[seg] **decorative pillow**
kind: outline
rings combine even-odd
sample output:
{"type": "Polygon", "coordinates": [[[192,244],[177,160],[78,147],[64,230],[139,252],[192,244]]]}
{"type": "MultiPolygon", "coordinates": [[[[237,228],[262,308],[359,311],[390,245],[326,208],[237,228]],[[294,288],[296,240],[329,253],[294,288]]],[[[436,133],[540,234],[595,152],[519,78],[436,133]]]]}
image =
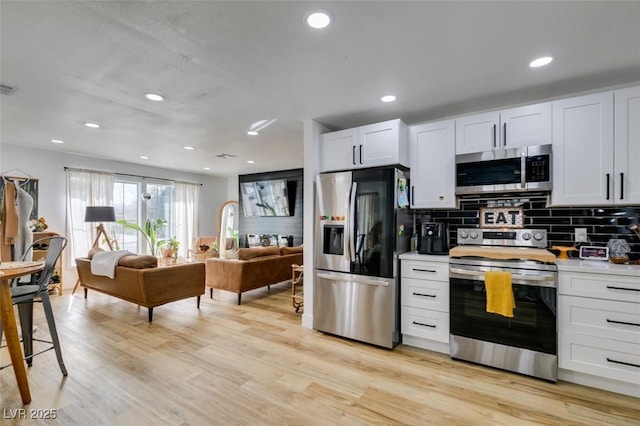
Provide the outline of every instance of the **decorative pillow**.
{"type": "Polygon", "coordinates": [[[237,251],[237,258],[240,260],[249,260],[253,258],[265,256],[280,255],[280,251],[279,247],[275,246],[271,247],[260,247],[246,248],[242,248],[237,251]]]}
{"type": "Polygon", "coordinates": [[[121,266],[138,269],[155,268],[158,264],[158,260],[156,257],[148,255],[130,255],[121,257],[119,260],[118,265],[121,266]]]}
{"type": "Polygon", "coordinates": [[[281,255],[295,254],[299,253],[303,253],[303,245],[298,245],[300,246],[290,247],[281,247],[280,249],[281,255]]]}
{"type": "Polygon", "coordinates": [[[90,261],[92,259],[95,254],[95,253],[105,251],[101,248],[97,247],[89,250],[87,257],[90,261]]]}

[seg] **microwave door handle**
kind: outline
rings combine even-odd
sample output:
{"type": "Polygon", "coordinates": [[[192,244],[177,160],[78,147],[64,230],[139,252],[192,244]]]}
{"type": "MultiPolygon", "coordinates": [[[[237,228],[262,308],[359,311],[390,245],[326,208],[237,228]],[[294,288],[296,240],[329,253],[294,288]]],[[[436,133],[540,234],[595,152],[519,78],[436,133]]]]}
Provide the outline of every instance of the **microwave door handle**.
{"type": "MultiPolygon", "coordinates": [[[[526,171],[527,173],[526,161],[527,157],[526,156],[526,152],[522,152],[521,155],[521,189],[525,189],[527,185],[526,184],[527,180],[526,171]]],[[[506,138],[505,141],[506,143],[506,138]]]]}

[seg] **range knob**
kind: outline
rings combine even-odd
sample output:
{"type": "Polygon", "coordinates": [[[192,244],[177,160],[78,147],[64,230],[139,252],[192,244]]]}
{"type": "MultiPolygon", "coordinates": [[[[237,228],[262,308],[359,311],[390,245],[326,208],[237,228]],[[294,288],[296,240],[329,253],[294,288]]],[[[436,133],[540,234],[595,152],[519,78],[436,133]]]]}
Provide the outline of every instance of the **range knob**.
{"type": "Polygon", "coordinates": [[[537,241],[539,241],[543,240],[544,236],[544,234],[540,232],[537,232],[533,234],[533,238],[537,241]]]}
{"type": "Polygon", "coordinates": [[[478,237],[478,233],[474,231],[470,233],[470,237],[473,239],[479,238],[478,237]]]}
{"type": "Polygon", "coordinates": [[[527,241],[531,239],[532,237],[531,233],[527,232],[526,232],[521,235],[521,236],[523,240],[527,241]]]}
{"type": "Polygon", "coordinates": [[[466,239],[468,236],[467,232],[465,231],[460,231],[459,233],[459,237],[462,239],[466,239]]]}

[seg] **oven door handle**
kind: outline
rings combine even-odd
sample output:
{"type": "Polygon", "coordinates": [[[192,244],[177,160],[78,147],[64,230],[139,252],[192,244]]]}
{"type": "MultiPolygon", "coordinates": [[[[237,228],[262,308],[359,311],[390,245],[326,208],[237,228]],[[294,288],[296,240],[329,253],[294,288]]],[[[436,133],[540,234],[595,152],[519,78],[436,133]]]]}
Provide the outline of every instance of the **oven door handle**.
{"type": "MultiPolygon", "coordinates": [[[[518,274],[512,274],[512,283],[543,287],[556,287],[556,281],[555,277],[547,276],[526,275],[518,274]]],[[[470,279],[477,281],[485,281],[484,272],[473,271],[452,267],[450,270],[450,278],[470,279]]]]}

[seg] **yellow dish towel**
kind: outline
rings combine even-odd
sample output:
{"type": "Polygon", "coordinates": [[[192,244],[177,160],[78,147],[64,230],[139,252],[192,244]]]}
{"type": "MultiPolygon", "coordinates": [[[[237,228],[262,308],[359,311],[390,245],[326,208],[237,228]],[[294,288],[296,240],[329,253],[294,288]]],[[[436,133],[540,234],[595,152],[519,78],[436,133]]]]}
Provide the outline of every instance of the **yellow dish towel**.
{"type": "Polygon", "coordinates": [[[485,277],[486,299],[486,311],[490,313],[495,313],[509,318],[513,317],[513,310],[516,306],[512,286],[511,272],[493,271],[486,271],[484,275],[485,277]]]}

